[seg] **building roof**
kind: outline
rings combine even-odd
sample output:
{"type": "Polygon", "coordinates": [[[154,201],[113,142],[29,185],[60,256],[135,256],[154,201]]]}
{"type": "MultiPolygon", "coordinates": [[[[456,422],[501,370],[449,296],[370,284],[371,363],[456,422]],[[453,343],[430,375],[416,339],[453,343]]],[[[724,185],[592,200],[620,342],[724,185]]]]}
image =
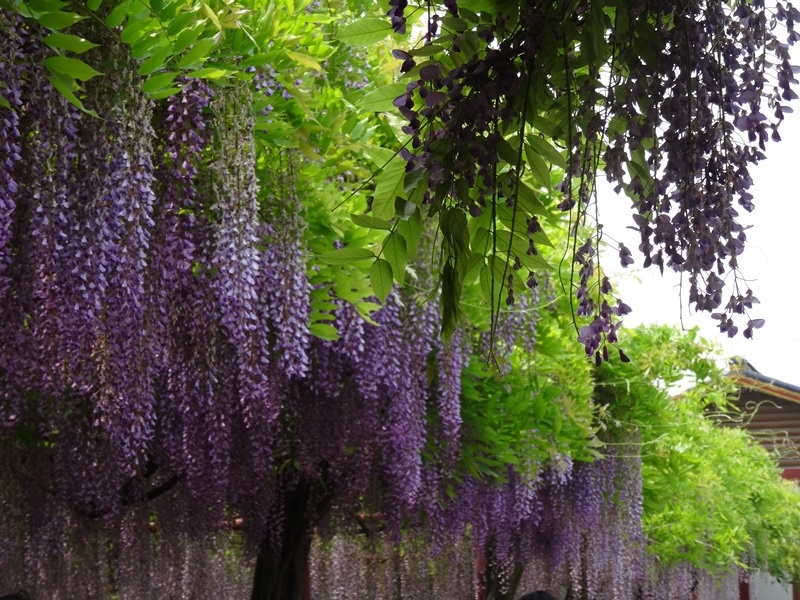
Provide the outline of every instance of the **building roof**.
{"type": "Polygon", "coordinates": [[[764,375],[755,369],[752,364],[741,358],[733,358],[731,362],[731,369],[727,375],[732,381],[742,388],[759,392],[769,396],[786,400],[800,405],[800,386],[781,381],[764,375]]]}

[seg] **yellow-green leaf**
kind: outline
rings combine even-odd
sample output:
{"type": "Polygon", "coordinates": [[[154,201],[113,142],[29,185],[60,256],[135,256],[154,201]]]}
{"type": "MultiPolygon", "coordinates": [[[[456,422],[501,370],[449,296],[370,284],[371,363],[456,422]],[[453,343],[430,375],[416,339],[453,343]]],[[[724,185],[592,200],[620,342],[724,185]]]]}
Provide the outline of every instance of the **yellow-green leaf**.
{"type": "Polygon", "coordinates": [[[545,161],[539,153],[533,148],[529,144],[525,144],[525,152],[528,166],[535,181],[547,189],[551,187],[550,173],[547,165],[545,161]]]}
{"type": "Polygon", "coordinates": [[[230,75],[235,72],[230,70],[216,67],[206,67],[186,74],[189,77],[211,80],[217,80],[230,75]]]}
{"type": "Polygon", "coordinates": [[[312,57],[304,54],[291,51],[286,51],[286,54],[294,61],[300,65],[304,66],[320,73],[324,71],[323,67],[312,57]]]}
{"type": "Polygon", "coordinates": [[[203,2],[201,8],[201,13],[207,16],[212,22],[218,30],[222,30],[222,25],[216,13],[211,9],[209,5],[203,2]]]}

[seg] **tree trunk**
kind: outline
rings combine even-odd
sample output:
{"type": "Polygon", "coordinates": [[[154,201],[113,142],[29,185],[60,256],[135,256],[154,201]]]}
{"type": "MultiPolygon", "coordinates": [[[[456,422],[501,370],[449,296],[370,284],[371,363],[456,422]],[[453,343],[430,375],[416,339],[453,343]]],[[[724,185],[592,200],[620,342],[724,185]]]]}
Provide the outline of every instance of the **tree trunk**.
{"type": "MultiPolygon", "coordinates": [[[[314,526],[329,510],[332,497],[325,477],[312,481],[301,475],[293,481],[293,485],[283,495],[283,528],[278,547],[275,539],[268,536],[262,541],[255,567],[251,600],[310,600],[309,573],[309,558],[314,526]]],[[[286,477],[284,483],[290,478],[286,477]]]]}
{"type": "Polygon", "coordinates": [[[515,564],[511,573],[502,574],[499,567],[494,559],[494,555],[491,549],[491,542],[487,544],[483,554],[483,597],[487,600],[513,600],[520,582],[523,570],[520,565],[515,564]]]}

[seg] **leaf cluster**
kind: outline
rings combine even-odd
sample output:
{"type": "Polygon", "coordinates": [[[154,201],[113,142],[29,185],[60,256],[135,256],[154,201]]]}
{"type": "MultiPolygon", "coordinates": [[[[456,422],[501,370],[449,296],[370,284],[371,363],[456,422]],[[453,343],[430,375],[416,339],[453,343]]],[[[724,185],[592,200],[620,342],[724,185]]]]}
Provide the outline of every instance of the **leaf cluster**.
{"type": "Polygon", "coordinates": [[[782,479],[775,457],[767,453],[745,429],[725,425],[710,412],[727,406],[734,387],[715,363],[710,344],[699,337],[696,331],[682,332],[662,325],[634,330],[626,337],[631,363],[610,362],[597,369],[597,398],[611,435],[621,439],[631,435],[641,444],[644,506],[643,523],[649,550],[667,566],[687,561],[699,569],[721,575],[733,568],[765,568],[780,578],[796,577],[800,563],[792,545],[797,543],[800,502],[793,485],[782,479]],[[677,393],[676,384],[693,386],[677,393]]]}

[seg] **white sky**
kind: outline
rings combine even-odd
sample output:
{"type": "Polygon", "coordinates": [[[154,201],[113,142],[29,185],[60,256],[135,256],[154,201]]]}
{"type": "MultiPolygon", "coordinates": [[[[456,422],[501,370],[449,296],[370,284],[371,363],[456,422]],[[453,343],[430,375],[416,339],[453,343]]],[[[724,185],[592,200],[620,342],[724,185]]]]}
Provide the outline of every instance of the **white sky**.
{"type": "MultiPolygon", "coordinates": [[[[623,195],[618,196],[606,185],[600,192],[600,215],[607,234],[614,239],[623,241],[631,250],[637,262],[626,269],[621,268],[615,252],[606,254],[603,263],[615,286],[615,293],[633,308],[633,312],[625,317],[625,324],[632,327],[640,323],[667,323],[681,326],[681,306],[683,327],[699,326],[705,338],[717,341],[726,357],[743,356],[763,374],[800,386],[800,119],[800,115],[788,114],[780,130],[783,141],[766,145],[767,159],[751,171],[755,209],[751,215],[739,209],[742,224],[754,226],[748,230],[746,248],[740,259],[740,269],[761,304],[754,307],[749,316],[766,320],[764,327],[754,332],[754,339],[748,340],[741,335],[747,320],[736,322],[740,332],[732,339],[719,333],[709,313],[693,313],[687,307],[687,290],[679,297],[679,275],[669,270],[661,277],[657,267],[641,269],[642,260],[638,255],[639,234],[624,227],[632,224],[629,199],[623,195]]],[[[727,285],[723,296],[726,303],[730,290],[727,285]]]]}

